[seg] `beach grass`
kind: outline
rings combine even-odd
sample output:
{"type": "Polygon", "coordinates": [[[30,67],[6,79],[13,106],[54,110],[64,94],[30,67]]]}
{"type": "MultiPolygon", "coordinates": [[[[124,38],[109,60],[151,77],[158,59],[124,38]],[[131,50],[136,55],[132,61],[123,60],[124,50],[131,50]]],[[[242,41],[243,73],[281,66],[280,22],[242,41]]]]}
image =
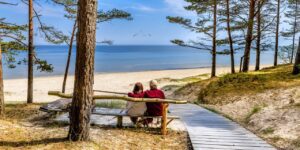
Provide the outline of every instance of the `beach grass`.
{"type": "Polygon", "coordinates": [[[259,93],[268,90],[273,89],[294,87],[300,85],[300,75],[292,75],[292,65],[281,65],[277,67],[273,67],[265,68],[260,71],[244,73],[228,74],[215,78],[211,79],[201,80],[197,82],[192,83],[181,88],[178,90],[182,90],[190,86],[198,86],[200,90],[198,95],[198,99],[200,103],[209,104],[217,104],[222,102],[214,100],[215,96],[216,97],[240,95],[253,94],[259,93]]]}
{"type": "Polygon", "coordinates": [[[96,103],[96,107],[111,108],[119,109],[123,109],[126,108],[126,103],[128,102],[121,100],[104,100],[106,101],[101,100],[97,100],[96,103]]]}

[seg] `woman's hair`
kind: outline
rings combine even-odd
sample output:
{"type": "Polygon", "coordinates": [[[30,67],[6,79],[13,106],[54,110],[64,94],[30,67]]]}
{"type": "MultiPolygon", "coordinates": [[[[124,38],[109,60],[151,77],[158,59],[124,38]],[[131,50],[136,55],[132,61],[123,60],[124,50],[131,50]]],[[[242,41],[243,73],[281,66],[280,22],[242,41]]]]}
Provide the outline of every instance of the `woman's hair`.
{"type": "Polygon", "coordinates": [[[137,93],[141,91],[143,92],[143,84],[139,82],[137,82],[134,87],[133,92],[133,93],[137,93]]]}

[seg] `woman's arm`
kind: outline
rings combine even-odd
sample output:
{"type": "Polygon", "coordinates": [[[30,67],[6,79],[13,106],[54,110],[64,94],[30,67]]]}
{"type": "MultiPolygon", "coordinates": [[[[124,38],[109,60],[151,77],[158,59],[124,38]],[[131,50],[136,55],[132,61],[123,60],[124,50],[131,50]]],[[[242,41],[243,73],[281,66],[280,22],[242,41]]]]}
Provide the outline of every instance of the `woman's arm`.
{"type": "Polygon", "coordinates": [[[128,93],[128,97],[134,97],[134,94],[132,93],[128,93]]]}

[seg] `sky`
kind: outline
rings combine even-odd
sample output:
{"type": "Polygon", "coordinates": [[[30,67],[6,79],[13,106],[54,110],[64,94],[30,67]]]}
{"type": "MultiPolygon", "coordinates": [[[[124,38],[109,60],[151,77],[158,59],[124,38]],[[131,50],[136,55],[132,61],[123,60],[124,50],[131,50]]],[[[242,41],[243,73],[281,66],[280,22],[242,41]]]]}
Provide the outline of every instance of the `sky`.
{"type": "MultiPolygon", "coordinates": [[[[115,8],[129,12],[133,16],[133,21],[121,20],[115,20],[98,24],[97,35],[97,41],[112,40],[115,45],[171,45],[170,40],[177,38],[182,39],[188,39],[195,38],[196,34],[189,31],[176,24],[172,24],[167,21],[166,16],[183,16],[189,18],[195,18],[195,14],[187,11],[182,7],[187,4],[182,0],[98,0],[98,9],[107,11],[115,8]]],[[[45,0],[41,0],[34,6],[42,16],[42,21],[47,24],[52,26],[66,33],[71,33],[72,22],[63,17],[64,13],[63,8],[45,0]]],[[[7,21],[25,25],[27,22],[28,14],[27,5],[20,3],[16,6],[10,6],[0,5],[0,17],[5,17],[7,21]]],[[[35,45],[45,45],[49,44],[40,35],[36,29],[35,40],[35,45]]],[[[19,1],[17,0],[10,0],[6,2],[19,1]]]]}
{"type": "MultiPolygon", "coordinates": [[[[194,20],[198,19],[195,13],[186,11],[184,8],[187,4],[184,0],[98,0],[98,9],[106,11],[115,8],[129,12],[133,16],[133,21],[121,20],[115,20],[98,24],[97,29],[97,41],[100,42],[105,40],[109,40],[113,41],[114,45],[171,45],[170,40],[177,39],[181,39],[186,41],[191,40],[195,40],[203,35],[194,33],[176,24],[169,23],[166,18],[168,16],[180,16],[194,20]]],[[[64,8],[51,3],[51,0],[37,0],[38,4],[35,4],[36,10],[42,15],[41,18],[43,22],[60,30],[65,33],[70,34],[72,30],[73,23],[64,17],[64,8]]],[[[27,6],[19,1],[21,0],[6,0],[6,2],[20,2],[17,6],[0,5],[0,18],[6,18],[8,22],[22,24],[26,24],[28,19],[27,6]]],[[[51,44],[46,42],[36,28],[35,41],[34,41],[36,45],[46,45],[51,44]]],[[[285,45],[290,43],[290,40],[284,40],[281,36],[281,45],[285,45]]],[[[228,36],[225,33],[217,34],[218,37],[228,36]]],[[[282,29],[287,27],[282,24],[281,27],[282,29]]],[[[35,19],[35,25],[37,22],[35,19]]]]}

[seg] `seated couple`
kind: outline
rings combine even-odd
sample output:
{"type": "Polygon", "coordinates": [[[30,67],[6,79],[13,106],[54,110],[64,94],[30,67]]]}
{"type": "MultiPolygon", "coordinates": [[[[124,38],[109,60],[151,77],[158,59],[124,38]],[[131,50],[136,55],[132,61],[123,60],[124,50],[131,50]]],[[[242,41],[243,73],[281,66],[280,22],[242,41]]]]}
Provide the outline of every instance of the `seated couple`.
{"type": "MultiPolygon", "coordinates": [[[[153,103],[135,102],[128,102],[126,107],[128,116],[132,116],[131,121],[135,124],[139,122],[144,124],[145,125],[149,124],[147,123],[152,123],[153,119],[151,118],[146,119],[138,121],[137,115],[138,116],[161,116],[162,114],[162,103],[153,103]]],[[[145,91],[144,92],[142,83],[136,83],[134,87],[133,92],[129,93],[128,94],[129,97],[138,98],[156,98],[165,99],[165,96],[163,92],[157,88],[157,81],[153,80],[149,83],[150,85],[150,90],[145,91]]]]}

